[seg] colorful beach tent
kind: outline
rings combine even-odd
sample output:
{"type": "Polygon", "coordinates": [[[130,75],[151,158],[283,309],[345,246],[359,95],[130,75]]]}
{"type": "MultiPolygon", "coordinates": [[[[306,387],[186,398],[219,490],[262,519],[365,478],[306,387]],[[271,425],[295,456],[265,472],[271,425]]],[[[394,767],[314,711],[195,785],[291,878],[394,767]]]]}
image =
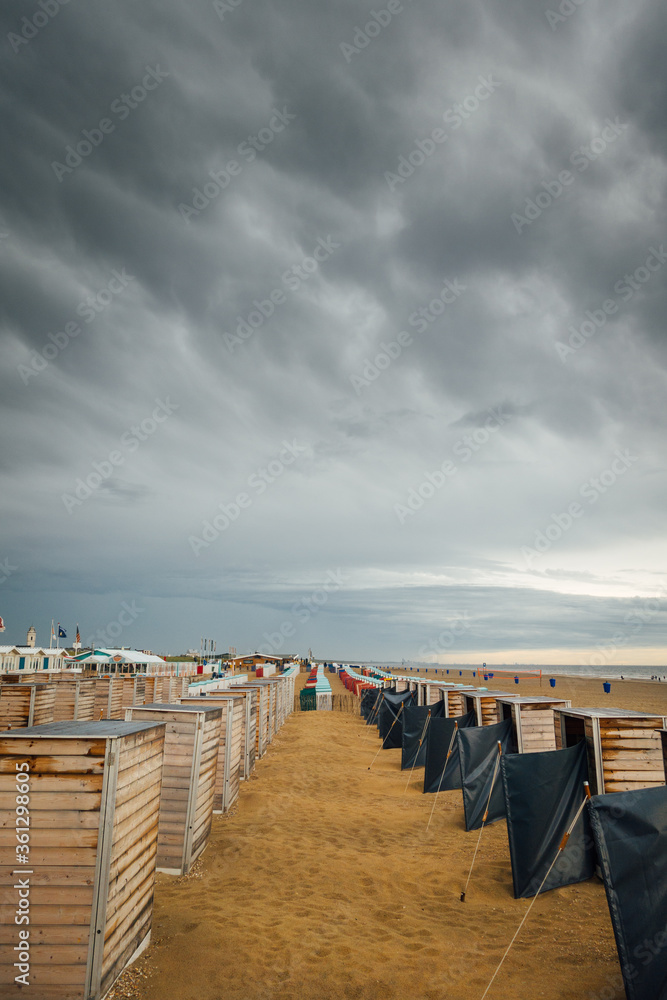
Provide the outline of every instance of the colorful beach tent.
{"type": "Polygon", "coordinates": [[[402,714],[402,755],[401,768],[406,769],[424,766],[426,757],[426,739],[430,725],[434,718],[444,718],[445,703],[441,701],[429,706],[415,706],[409,705],[404,708],[402,714]]]}
{"type": "Polygon", "coordinates": [[[626,993],[628,1000],[667,1000],[667,786],[593,796],[588,805],[588,809],[605,887],[626,993]]]}
{"type": "MultiPolygon", "coordinates": [[[[509,845],[515,899],[535,896],[557,853],[563,837],[573,820],[585,797],[584,782],[588,780],[586,745],[583,741],[570,748],[543,752],[503,755],[500,763],[505,799],[509,845]]],[[[542,892],[592,878],[595,870],[595,855],[588,816],[585,810],[577,822],[566,846],[544,885],[542,892]]]]}
{"type": "Polygon", "coordinates": [[[432,719],[427,733],[425,763],[424,793],[430,793],[461,788],[461,776],[458,743],[458,739],[454,740],[450,757],[447,762],[447,755],[455,728],[455,723],[461,728],[467,728],[476,725],[475,713],[472,711],[464,715],[456,717],[432,719]]]}
{"type": "Polygon", "coordinates": [[[396,692],[385,690],[378,714],[379,735],[384,742],[384,748],[400,748],[402,743],[402,714],[401,705],[416,705],[416,694],[410,691],[396,692]]]}
{"type": "Polygon", "coordinates": [[[465,823],[467,831],[479,829],[482,825],[485,812],[489,802],[489,811],[486,823],[493,822],[505,816],[505,802],[502,781],[496,769],[496,762],[498,758],[498,743],[500,742],[503,754],[508,753],[511,744],[512,732],[511,719],[492,725],[460,729],[458,738],[465,823]]]}

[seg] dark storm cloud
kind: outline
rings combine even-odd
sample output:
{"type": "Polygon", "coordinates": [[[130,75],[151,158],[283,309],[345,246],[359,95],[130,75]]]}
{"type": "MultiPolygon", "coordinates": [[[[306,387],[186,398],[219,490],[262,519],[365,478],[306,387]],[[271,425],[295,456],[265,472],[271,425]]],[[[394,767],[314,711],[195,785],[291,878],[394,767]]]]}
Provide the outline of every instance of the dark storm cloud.
{"type": "Polygon", "coordinates": [[[237,4],[50,2],[33,7],[11,0],[2,9],[0,208],[4,550],[19,568],[3,583],[2,602],[18,633],[62,600],[61,619],[82,609],[102,627],[124,599],[142,596],[147,606],[127,641],[185,647],[210,630],[242,649],[276,626],[300,593],[340,566],[350,578],[296,637],[302,645],[343,635],[338,655],[411,655],[472,587],[468,649],[581,647],[594,641],[626,601],[658,589],[664,532],[665,102],[665,14],[661,4],[584,3],[565,16],[553,2],[398,3],[378,18],[359,4],[247,1],[237,4]],[[573,619],[592,613],[589,624],[564,637],[569,608],[573,619]],[[286,442],[296,442],[299,457],[276,472],[286,442]],[[619,449],[634,456],[621,473],[612,471],[619,449]],[[526,563],[525,553],[541,536],[549,546],[526,563]],[[563,529],[572,503],[583,511],[563,529]],[[191,538],[211,538],[196,554],[191,538]]]}

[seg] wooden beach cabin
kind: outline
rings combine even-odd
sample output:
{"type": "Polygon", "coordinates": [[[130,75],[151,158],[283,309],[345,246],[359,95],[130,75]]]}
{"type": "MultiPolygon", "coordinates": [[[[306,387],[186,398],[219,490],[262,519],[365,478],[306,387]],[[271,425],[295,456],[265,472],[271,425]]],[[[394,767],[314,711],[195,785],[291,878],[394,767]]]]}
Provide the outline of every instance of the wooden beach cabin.
{"type": "Polygon", "coordinates": [[[126,708],[126,721],[165,723],[164,766],[158,828],[157,869],[170,874],[186,874],[206,846],[211,829],[222,711],[220,706],[167,704],[155,704],[126,708]]]}
{"type": "Polygon", "coordinates": [[[226,690],[253,692],[254,698],[251,703],[254,716],[255,748],[255,760],[261,758],[264,754],[268,745],[268,712],[267,707],[269,699],[269,693],[266,687],[260,682],[247,681],[241,685],[235,685],[226,690]]]}
{"type": "Polygon", "coordinates": [[[219,707],[222,712],[217,767],[215,783],[213,813],[226,813],[237,800],[245,756],[246,706],[250,708],[250,701],[243,692],[215,692],[209,695],[182,699],[181,705],[196,706],[203,705],[219,707]]]}
{"type": "Polygon", "coordinates": [[[5,1000],[99,1000],[150,940],[165,726],[121,721],[81,722],[71,721],[0,733],[0,814],[10,821],[0,829],[0,996],[5,1000]],[[18,877],[29,882],[22,896],[29,906],[29,967],[27,987],[15,983],[20,927],[14,921],[19,904],[18,877]],[[27,788],[30,827],[26,865],[17,864],[18,788],[27,788]],[[25,783],[17,780],[17,762],[28,767],[25,783]]]}
{"type": "Polygon", "coordinates": [[[56,691],[54,684],[39,683],[27,684],[13,684],[0,684],[0,730],[19,727],[26,727],[45,724],[54,721],[54,711],[56,691]]]}
{"type": "Polygon", "coordinates": [[[441,688],[441,692],[440,699],[445,702],[445,717],[456,717],[465,714],[470,709],[466,708],[465,696],[471,692],[475,693],[479,690],[473,686],[469,686],[457,687],[454,686],[441,688]]]}
{"type": "Polygon", "coordinates": [[[501,691],[492,691],[481,688],[466,691],[463,696],[463,714],[474,710],[478,726],[486,726],[496,724],[501,720],[498,711],[497,699],[503,697],[511,697],[510,693],[501,691]]]}
{"type": "Polygon", "coordinates": [[[513,741],[519,753],[541,752],[556,749],[554,718],[554,708],[571,708],[571,701],[564,699],[554,699],[547,696],[506,696],[496,698],[498,709],[498,722],[510,718],[512,722],[513,741]]]}
{"type": "Polygon", "coordinates": [[[593,794],[639,789],[665,784],[665,777],[660,732],[667,724],[667,720],[662,716],[624,709],[606,708],[554,708],[556,748],[572,746],[585,738],[588,754],[590,787],[593,794]]]}

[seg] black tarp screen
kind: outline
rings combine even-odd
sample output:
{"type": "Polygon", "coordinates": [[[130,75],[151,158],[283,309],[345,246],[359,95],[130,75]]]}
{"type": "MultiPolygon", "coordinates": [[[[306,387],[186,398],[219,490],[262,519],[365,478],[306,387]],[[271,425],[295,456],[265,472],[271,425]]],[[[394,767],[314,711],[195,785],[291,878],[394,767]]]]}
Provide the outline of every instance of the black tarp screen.
{"type": "Polygon", "coordinates": [[[432,719],[427,732],[425,764],[424,793],[430,793],[461,788],[461,776],[458,745],[458,740],[455,740],[449,762],[445,762],[456,722],[460,728],[474,727],[476,723],[476,715],[472,711],[462,716],[458,717],[432,719]]]}
{"type": "Polygon", "coordinates": [[[402,704],[409,705],[414,704],[416,700],[416,694],[408,691],[393,694],[385,691],[378,715],[379,734],[383,742],[384,749],[401,747],[402,739],[402,704]]]}
{"type": "MultiPolygon", "coordinates": [[[[467,832],[481,828],[489,797],[498,753],[498,743],[500,742],[503,754],[507,753],[511,742],[512,726],[511,719],[490,726],[461,729],[458,738],[465,822],[467,832]]],[[[505,802],[502,781],[498,771],[490,800],[487,824],[505,817],[505,802]]]]}
{"type": "Polygon", "coordinates": [[[662,786],[645,789],[594,796],[588,805],[589,814],[605,887],[626,993],[629,1000],[665,1000],[667,996],[667,787],[662,786]]]}
{"type": "Polygon", "coordinates": [[[426,757],[426,738],[433,718],[444,718],[445,703],[441,701],[429,706],[406,706],[403,710],[401,718],[402,724],[402,755],[401,768],[405,769],[424,766],[426,757]],[[427,726],[426,724],[430,713],[430,720],[427,726]]]}
{"type": "MultiPolygon", "coordinates": [[[[535,895],[556,855],[563,837],[573,820],[585,797],[584,783],[588,778],[586,745],[583,741],[573,747],[552,751],[503,756],[500,763],[505,799],[509,845],[515,898],[527,898],[535,895]]],[[[588,817],[585,810],[575,825],[570,838],[546,882],[543,891],[579,882],[592,877],[595,869],[595,851],[588,817]]]]}
{"type": "Polygon", "coordinates": [[[366,720],[367,724],[371,724],[371,715],[375,715],[375,710],[379,704],[382,694],[381,689],[366,689],[361,693],[360,712],[361,716],[366,720]]]}

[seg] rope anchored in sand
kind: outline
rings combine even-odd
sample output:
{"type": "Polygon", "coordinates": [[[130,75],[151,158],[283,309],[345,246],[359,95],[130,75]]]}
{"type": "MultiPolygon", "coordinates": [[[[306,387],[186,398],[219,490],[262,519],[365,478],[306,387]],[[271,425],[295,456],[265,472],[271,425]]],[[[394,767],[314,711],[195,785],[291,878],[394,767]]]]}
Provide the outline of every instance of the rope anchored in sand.
{"type": "Polygon", "coordinates": [[[455,727],[451,739],[442,773],[440,779],[437,791],[434,800],[432,809],[426,829],[426,832],[428,832],[439,794],[449,759],[453,750],[454,741],[458,732],[458,723],[455,721],[455,727]]]}
{"type": "Polygon", "coordinates": [[[402,702],[400,706],[399,710],[392,723],[383,741],[381,746],[377,752],[371,764],[368,769],[371,770],[372,767],[379,754],[384,747],[384,745],[390,734],[393,727],[398,720],[403,709],[404,703],[402,702]]]}
{"type": "Polygon", "coordinates": [[[587,802],[591,796],[589,782],[585,780],[584,785],[585,796],[570,826],[562,839],[557,853],[528,908],[507,948],[500,961],[481,999],[482,1000],[486,997],[498,973],[529,915],[532,908],[543,888],[550,874],[566,846],[573,830],[587,802]]]}
{"type": "Polygon", "coordinates": [[[465,887],[460,896],[460,901],[465,903],[466,894],[473,869],[476,857],[480,844],[484,826],[488,818],[491,800],[499,768],[500,761],[502,754],[502,745],[498,740],[498,753],[495,764],[490,790],[484,815],[482,820],[482,824],[479,835],[465,887]]]}
{"type": "Polygon", "coordinates": [[[404,792],[404,797],[407,792],[414,770],[425,736],[431,717],[431,710],[429,709],[421,735],[419,740],[419,744],[413,760],[413,763],[404,792]]]}

